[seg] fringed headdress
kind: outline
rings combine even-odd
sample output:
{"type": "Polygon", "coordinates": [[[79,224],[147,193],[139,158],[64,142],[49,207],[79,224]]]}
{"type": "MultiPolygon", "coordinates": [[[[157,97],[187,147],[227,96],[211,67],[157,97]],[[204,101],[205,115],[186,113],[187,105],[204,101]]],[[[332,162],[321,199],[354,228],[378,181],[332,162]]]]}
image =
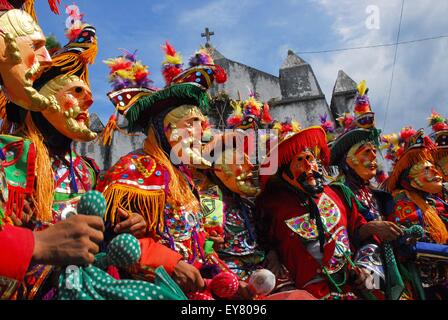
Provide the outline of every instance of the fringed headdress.
{"type": "Polygon", "coordinates": [[[209,100],[207,95],[207,91],[215,82],[219,83],[223,83],[227,80],[227,76],[224,70],[219,66],[214,64],[212,59],[207,50],[203,48],[194,54],[194,55],[189,61],[189,69],[183,70],[182,58],[173,47],[167,41],[163,48],[165,52],[165,59],[162,65],[162,72],[165,78],[166,83],[166,87],[150,96],[146,96],[139,99],[127,110],[126,117],[129,123],[128,128],[128,132],[134,132],[141,131],[146,133],[150,120],[162,113],[166,113],[175,108],[182,105],[194,105],[199,107],[203,111],[207,111],[209,107],[209,100]]]}
{"type": "Polygon", "coordinates": [[[254,93],[251,92],[248,99],[244,101],[231,101],[231,105],[233,109],[232,114],[228,118],[226,122],[228,127],[234,129],[248,129],[250,128],[254,129],[259,128],[268,128],[272,125],[274,121],[270,113],[269,103],[263,103],[257,100],[254,93]]]}
{"type": "Polygon", "coordinates": [[[396,161],[393,170],[386,183],[386,189],[391,192],[400,187],[400,182],[403,177],[403,174],[414,165],[420,162],[425,161],[433,162],[433,158],[432,154],[436,147],[429,137],[425,136],[423,129],[416,131],[411,127],[407,127],[402,129],[398,143],[399,148],[396,151],[395,155],[396,161]]]}
{"type": "Polygon", "coordinates": [[[36,81],[38,86],[40,82],[47,82],[47,77],[52,78],[54,74],[63,74],[68,76],[75,75],[79,77],[83,81],[90,86],[88,74],[88,65],[94,63],[98,51],[98,47],[96,35],[96,29],[92,26],[84,22],[84,16],[76,5],[70,5],[65,9],[68,16],[66,23],[66,28],[65,35],[69,41],[62,49],[55,53],[52,57],[53,62],[50,71],[48,71],[36,81]]]}
{"type": "Polygon", "coordinates": [[[148,67],[138,60],[136,54],[137,50],[132,53],[126,50],[122,49],[123,53],[121,56],[103,61],[110,68],[109,77],[109,82],[114,90],[107,95],[115,107],[115,112],[110,118],[105,128],[98,138],[104,145],[111,145],[114,133],[117,130],[126,135],[126,131],[121,129],[118,125],[118,120],[121,115],[125,115],[130,107],[140,98],[151,95],[159,90],[151,86],[153,82],[149,77],[150,73],[148,67]]]}
{"type": "MultiPolygon", "coordinates": [[[[326,137],[326,133],[321,126],[314,126],[302,129],[299,123],[291,118],[287,118],[285,122],[276,122],[272,128],[278,132],[278,143],[272,147],[270,154],[271,155],[275,154],[275,149],[278,155],[278,163],[279,167],[289,164],[295,155],[305,150],[311,150],[323,165],[328,165],[330,158],[330,151],[327,144],[326,137]]],[[[271,177],[262,175],[260,178],[260,183],[263,189],[271,177]]],[[[268,156],[266,162],[261,165],[261,167],[265,167],[268,163],[270,156],[268,156]]]]}
{"type": "MultiPolygon", "coordinates": [[[[35,10],[35,0],[0,0],[0,11],[6,11],[14,9],[21,9],[26,12],[37,22],[37,18],[35,10]]],[[[62,0],[48,0],[48,3],[51,10],[54,13],[59,15],[59,6],[62,0]]]]}
{"type": "Polygon", "coordinates": [[[342,133],[335,141],[331,143],[331,164],[336,165],[341,161],[353,146],[362,142],[371,142],[378,146],[380,145],[380,130],[375,128],[375,116],[372,111],[368,94],[367,96],[368,90],[365,79],[357,86],[354,111],[354,115],[346,113],[337,119],[338,122],[343,129],[342,133]]]}
{"type": "Polygon", "coordinates": [[[448,156],[448,120],[436,112],[434,111],[428,119],[429,124],[431,127],[433,132],[431,133],[430,137],[438,148],[434,151],[434,157],[436,162],[443,158],[448,156]]]}

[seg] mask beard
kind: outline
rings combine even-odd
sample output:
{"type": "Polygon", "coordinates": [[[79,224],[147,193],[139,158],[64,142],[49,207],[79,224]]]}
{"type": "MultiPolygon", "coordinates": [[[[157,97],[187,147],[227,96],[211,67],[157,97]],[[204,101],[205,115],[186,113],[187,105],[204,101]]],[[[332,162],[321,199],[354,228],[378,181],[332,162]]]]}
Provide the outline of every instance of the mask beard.
{"type": "Polygon", "coordinates": [[[302,173],[296,180],[301,186],[305,192],[309,194],[314,195],[322,193],[324,190],[323,175],[319,172],[313,171],[313,176],[315,180],[316,184],[311,186],[308,182],[307,175],[306,173],[302,173]]]}
{"type": "MultiPolygon", "coordinates": [[[[53,112],[58,112],[59,110],[58,105],[54,103],[54,101],[40,94],[37,90],[33,88],[33,83],[32,79],[36,77],[42,72],[39,61],[38,62],[37,58],[32,67],[26,72],[24,81],[23,86],[24,93],[29,100],[27,103],[26,109],[32,111],[39,112],[47,109],[53,112]]],[[[9,56],[11,61],[16,65],[22,63],[21,55],[15,39],[8,33],[4,36],[6,48],[4,53],[9,56]]]]}

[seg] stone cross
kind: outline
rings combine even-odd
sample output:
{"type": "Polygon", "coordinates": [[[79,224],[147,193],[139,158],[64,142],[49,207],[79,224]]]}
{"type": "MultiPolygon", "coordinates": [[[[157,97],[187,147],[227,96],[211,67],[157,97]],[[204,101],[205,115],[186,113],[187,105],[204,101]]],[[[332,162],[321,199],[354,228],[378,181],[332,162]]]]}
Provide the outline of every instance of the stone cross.
{"type": "Polygon", "coordinates": [[[206,39],[206,47],[210,47],[211,46],[210,42],[211,38],[211,36],[215,35],[213,31],[209,31],[209,29],[207,26],[204,33],[201,33],[201,37],[205,37],[206,39]]]}

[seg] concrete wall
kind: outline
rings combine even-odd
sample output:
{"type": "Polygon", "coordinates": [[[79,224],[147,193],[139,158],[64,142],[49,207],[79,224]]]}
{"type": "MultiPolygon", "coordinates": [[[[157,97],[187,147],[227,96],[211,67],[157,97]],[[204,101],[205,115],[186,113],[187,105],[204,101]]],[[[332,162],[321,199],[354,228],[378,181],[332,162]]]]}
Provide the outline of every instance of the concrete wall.
{"type": "Polygon", "coordinates": [[[240,63],[226,59],[219,59],[214,62],[223,68],[228,73],[228,80],[225,84],[219,85],[215,85],[210,91],[211,95],[216,95],[218,91],[224,91],[233,99],[238,99],[238,91],[239,91],[242,99],[248,99],[249,89],[259,94],[259,99],[262,101],[267,101],[273,98],[281,97],[280,86],[278,77],[272,75],[255,69],[240,63]]]}
{"type": "Polygon", "coordinates": [[[75,150],[80,154],[94,159],[101,170],[106,170],[116,163],[122,156],[127,154],[132,151],[142,148],[145,137],[143,134],[138,136],[127,136],[119,132],[116,132],[113,139],[111,146],[104,146],[98,142],[80,143],[75,143],[75,150]]]}
{"type": "Polygon", "coordinates": [[[291,117],[296,120],[304,127],[315,125],[321,125],[319,115],[330,114],[330,110],[324,97],[321,98],[306,100],[292,100],[288,102],[284,101],[273,103],[270,110],[272,116],[280,121],[284,121],[286,117],[291,117]]]}

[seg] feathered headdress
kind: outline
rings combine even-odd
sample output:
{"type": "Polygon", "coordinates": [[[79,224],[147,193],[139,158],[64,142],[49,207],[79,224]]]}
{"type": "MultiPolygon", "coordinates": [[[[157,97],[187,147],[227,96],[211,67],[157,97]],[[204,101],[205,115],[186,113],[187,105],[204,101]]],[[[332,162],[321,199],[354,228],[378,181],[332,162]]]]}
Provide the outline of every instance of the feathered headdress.
{"type": "Polygon", "coordinates": [[[114,90],[107,95],[115,107],[115,112],[110,118],[103,131],[98,137],[98,141],[102,141],[102,145],[110,145],[115,131],[119,131],[124,134],[128,134],[118,126],[118,119],[120,115],[125,115],[130,107],[141,97],[153,94],[158,89],[151,87],[153,82],[149,77],[150,73],[147,66],[137,59],[136,50],[132,53],[122,48],[123,54],[115,58],[111,58],[103,61],[109,68],[109,82],[114,90]]]}
{"type": "MultiPolygon", "coordinates": [[[[37,19],[35,9],[35,0],[0,0],[0,11],[6,11],[14,9],[21,9],[28,13],[37,23],[37,19]]],[[[60,5],[61,1],[62,0],[48,0],[48,5],[49,3],[50,8],[54,13],[59,15],[59,10],[58,6],[60,5]]]]}
{"type": "Polygon", "coordinates": [[[395,154],[396,161],[392,172],[386,184],[387,191],[391,192],[398,187],[402,174],[408,169],[422,161],[428,161],[433,162],[433,153],[436,148],[436,146],[429,137],[425,136],[423,129],[417,131],[410,127],[406,127],[401,130],[398,143],[399,147],[395,154]]]}
{"type": "Polygon", "coordinates": [[[355,106],[354,110],[356,115],[359,116],[365,113],[370,112],[371,112],[370,102],[369,98],[367,94],[369,89],[367,87],[366,82],[364,79],[357,87],[357,94],[355,100],[355,106]]]}
{"type": "Polygon", "coordinates": [[[334,165],[340,164],[341,160],[345,159],[345,156],[353,146],[361,142],[371,142],[376,145],[380,145],[379,137],[381,131],[375,128],[375,116],[371,109],[369,98],[367,95],[368,91],[365,79],[357,86],[354,110],[354,114],[345,113],[340,117],[336,119],[341,127],[343,128],[343,132],[331,144],[331,164],[334,165]]]}
{"type": "MultiPolygon", "coordinates": [[[[66,12],[68,15],[66,22],[66,27],[65,34],[69,41],[63,48],[52,55],[52,73],[46,73],[49,76],[59,73],[68,75],[66,76],[76,75],[88,85],[90,86],[88,74],[88,65],[94,63],[98,51],[96,33],[96,29],[82,20],[84,16],[76,5],[71,5],[66,7],[66,12]]],[[[47,79],[40,77],[35,83],[47,81],[47,79]]]]}
{"type": "Polygon", "coordinates": [[[272,117],[270,114],[269,107],[268,103],[263,103],[259,101],[255,98],[255,94],[250,93],[249,98],[244,101],[231,101],[231,105],[233,109],[233,113],[229,116],[227,120],[227,124],[229,128],[235,128],[244,129],[264,127],[267,128],[274,122],[272,117]]]}
{"type": "Polygon", "coordinates": [[[154,82],[148,78],[150,74],[147,66],[142,64],[141,61],[136,60],[136,51],[133,54],[126,50],[122,49],[124,54],[116,58],[111,58],[107,60],[103,61],[110,69],[109,76],[109,82],[112,86],[114,90],[118,90],[130,87],[148,87],[154,82]]]}
{"type": "Polygon", "coordinates": [[[320,118],[321,126],[324,130],[326,133],[327,139],[328,144],[336,139],[335,131],[335,127],[333,122],[329,120],[328,119],[328,114],[323,114],[325,115],[319,115],[320,118]]]}
{"type": "Polygon", "coordinates": [[[433,111],[431,116],[428,118],[429,124],[432,128],[433,131],[429,137],[433,140],[437,147],[437,149],[434,153],[435,160],[438,161],[443,158],[448,156],[448,120],[439,114],[437,112],[433,111]]]}
{"type": "Polygon", "coordinates": [[[183,70],[183,62],[182,57],[170,43],[167,41],[162,47],[165,53],[165,59],[162,63],[162,73],[165,79],[166,85],[169,86],[172,82],[173,78],[179,75],[183,70]]]}
{"type": "Polygon", "coordinates": [[[128,128],[128,132],[144,131],[147,129],[149,119],[159,114],[160,112],[175,108],[182,104],[192,104],[197,106],[203,111],[208,111],[209,105],[209,99],[206,91],[216,82],[223,83],[227,80],[227,76],[224,70],[219,66],[214,64],[209,53],[203,48],[194,54],[190,60],[189,68],[183,70],[182,58],[178,52],[166,41],[165,45],[161,47],[165,50],[165,59],[162,64],[162,70],[166,83],[166,87],[149,97],[143,97],[130,107],[126,115],[129,124],[128,128]]]}

